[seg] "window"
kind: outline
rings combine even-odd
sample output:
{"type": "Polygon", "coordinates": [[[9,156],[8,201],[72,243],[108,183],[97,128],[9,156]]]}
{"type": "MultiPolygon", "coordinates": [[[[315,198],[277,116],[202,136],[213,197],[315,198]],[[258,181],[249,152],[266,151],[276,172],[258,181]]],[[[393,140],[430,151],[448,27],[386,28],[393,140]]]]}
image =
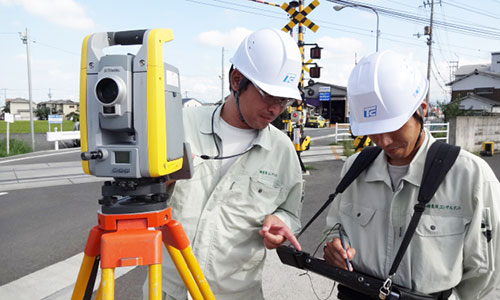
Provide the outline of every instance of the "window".
{"type": "Polygon", "coordinates": [[[493,93],[494,88],[492,87],[486,87],[484,88],[476,88],[474,89],[474,93],[477,95],[492,95],[493,93]]]}

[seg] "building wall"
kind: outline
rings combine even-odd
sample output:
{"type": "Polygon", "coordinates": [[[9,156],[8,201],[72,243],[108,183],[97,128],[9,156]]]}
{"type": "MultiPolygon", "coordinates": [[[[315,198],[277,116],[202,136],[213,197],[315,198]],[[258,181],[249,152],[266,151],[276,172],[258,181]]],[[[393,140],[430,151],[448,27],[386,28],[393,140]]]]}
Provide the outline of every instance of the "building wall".
{"type": "Polygon", "coordinates": [[[28,110],[29,112],[29,104],[27,103],[12,103],[11,101],[10,106],[10,113],[15,114],[20,114],[19,111],[28,110]]]}
{"type": "Polygon", "coordinates": [[[65,116],[70,113],[78,110],[78,105],[76,104],[67,104],[63,105],[63,115],[65,116]]]}
{"type": "Polygon", "coordinates": [[[492,116],[485,117],[483,116],[472,117],[460,116],[450,120],[450,143],[461,147],[466,150],[473,152],[481,151],[482,143],[486,141],[491,141],[495,143],[494,148],[498,149],[500,146],[500,117],[492,116]]]}
{"type": "MultiPolygon", "coordinates": [[[[464,97],[468,95],[468,94],[472,94],[474,93],[474,89],[469,89],[471,90],[456,90],[452,91],[452,100],[456,100],[464,97]]],[[[493,100],[500,101],[500,89],[494,89],[492,94],[479,94],[479,96],[493,100]]]]}

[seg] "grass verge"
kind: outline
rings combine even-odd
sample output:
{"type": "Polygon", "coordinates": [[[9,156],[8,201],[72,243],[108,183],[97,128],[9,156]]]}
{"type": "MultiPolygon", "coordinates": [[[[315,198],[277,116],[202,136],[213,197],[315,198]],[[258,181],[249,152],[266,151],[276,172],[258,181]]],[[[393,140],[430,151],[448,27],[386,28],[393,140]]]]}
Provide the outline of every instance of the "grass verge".
{"type": "Polygon", "coordinates": [[[9,150],[9,155],[7,155],[7,150],[6,146],[7,142],[6,138],[5,138],[0,141],[0,157],[5,157],[15,155],[28,153],[32,152],[32,150],[31,146],[27,143],[26,142],[14,139],[10,139],[9,145],[10,151],[9,150]]]}

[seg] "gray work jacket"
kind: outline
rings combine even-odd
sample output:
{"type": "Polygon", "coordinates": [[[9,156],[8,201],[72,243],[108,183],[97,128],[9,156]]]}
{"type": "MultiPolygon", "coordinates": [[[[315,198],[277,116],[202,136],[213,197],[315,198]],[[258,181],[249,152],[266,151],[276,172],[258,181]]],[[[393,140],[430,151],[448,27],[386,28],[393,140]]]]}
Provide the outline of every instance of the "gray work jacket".
{"type": "MultiPolygon", "coordinates": [[[[393,279],[394,283],[425,293],[433,293],[454,288],[452,299],[481,299],[499,284],[500,276],[500,258],[496,257],[500,248],[500,185],[492,170],[484,160],[462,149],[459,156],[430,202],[428,203],[409,246],[393,279]],[[491,227],[491,239],[488,243],[482,223],[491,227]]],[[[341,223],[351,245],[357,252],[353,260],[353,264],[357,270],[381,278],[386,279],[413,213],[413,208],[417,201],[427,151],[435,139],[425,130],[425,140],[410,164],[408,172],[403,178],[401,185],[393,192],[387,166],[386,157],[383,150],[370,167],[357,178],[346,191],[335,199],[327,217],[326,233],[337,223],[341,223]]],[[[355,154],[346,161],[342,171],[342,177],[354,161],[355,154]]],[[[332,231],[329,238],[338,234],[332,231]]]]}
{"type": "MultiPolygon", "coordinates": [[[[177,181],[169,204],[172,208],[173,218],[181,222],[191,242],[194,253],[217,300],[228,300],[263,299],[261,283],[262,272],[266,253],[262,238],[258,233],[266,216],[272,214],[277,216],[295,232],[300,231],[300,215],[302,204],[302,173],[296,152],[289,138],[283,133],[271,125],[259,131],[251,150],[237,159],[224,176],[218,181],[218,174],[221,164],[221,160],[202,160],[201,155],[217,156],[217,152],[212,133],[212,114],[214,106],[184,109],[184,124],[186,139],[190,144],[194,158],[194,176],[188,180],[177,181]]],[[[167,254],[164,258],[163,282],[165,291],[175,298],[185,299],[186,292],[167,254]]],[[[213,117],[215,133],[219,132],[220,107],[213,117]]],[[[221,143],[217,135],[216,140],[221,143]]]]}

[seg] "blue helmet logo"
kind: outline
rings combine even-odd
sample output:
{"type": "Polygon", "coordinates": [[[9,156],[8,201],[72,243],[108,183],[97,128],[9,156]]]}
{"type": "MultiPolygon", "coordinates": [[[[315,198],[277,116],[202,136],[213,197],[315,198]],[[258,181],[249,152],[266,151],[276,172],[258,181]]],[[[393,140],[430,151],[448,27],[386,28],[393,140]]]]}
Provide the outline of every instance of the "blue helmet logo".
{"type": "Polygon", "coordinates": [[[282,81],[286,83],[290,83],[294,81],[296,77],[296,75],[292,73],[288,73],[284,78],[282,81]]]}
{"type": "Polygon", "coordinates": [[[377,106],[375,105],[373,106],[365,107],[364,110],[364,115],[363,113],[364,118],[368,118],[375,117],[377,113],[377,106]]]}

